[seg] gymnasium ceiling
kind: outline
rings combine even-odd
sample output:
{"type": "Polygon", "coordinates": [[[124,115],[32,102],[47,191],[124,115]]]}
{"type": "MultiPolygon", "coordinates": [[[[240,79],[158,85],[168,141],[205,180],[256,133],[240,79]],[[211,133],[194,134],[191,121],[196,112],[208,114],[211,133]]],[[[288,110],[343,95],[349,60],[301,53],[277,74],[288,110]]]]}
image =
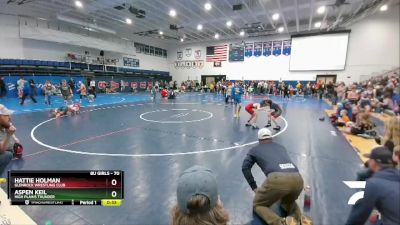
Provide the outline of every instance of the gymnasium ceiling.
{"type": "Polygon", "coordinates": [[[283,33],[295,33],[322,30],[334,30],[345,26],[379,10],[383,4],[393,5],[398,4],[398,0],[345,0],[296,0],[81,0],[83,7],[79,8],[75,6],[75,0],[0,0],[0,13],[31,17],[49,23],[67,24],[83,28],[91,27],[93,31],[101,33],[105,30],[114,31],[116,36],[129,38],[134,34],[178,42],[183,36],[186,42],[195,42],[215,40],[215,34],[219,33],[219,39],[231,39],[238,38],[241,31],[245,31],[245,37],[267,36],[277,34],[279,27],[283,33]],[[139,18],[128,9],[134,10],[142,10],[146,13],[144,18],[139,18]],[[325,12],[318,14],[317,9],[321,6],[326,6],[325,12]],[[211,3],[211,10],[206,11],[204,6],[207,2],[211,3]],[[171,8],[177,12],[175,18],[169,15],[171,8]],[[272,17],[274,13],[279,13],[279,19],[273,21],[272,17]],[[241,5],[241,10],[233,10],[233,5],[241,5]],[[202,24],[203,28],[200,32],[196,29],[198,24],[202,24]],[[232,21],[232,26],[227,28],[226,21],[232,21]],[[127,18],[132,19],[132,24],[125,23],[127,18]],[[319,28],[314,27],[317,22],[322,23],[319,28]],[[170,29],[170,25],[175,25],[177,29],[170,29]],[[161,36],[158,31],[164,32],[161,36]]]}

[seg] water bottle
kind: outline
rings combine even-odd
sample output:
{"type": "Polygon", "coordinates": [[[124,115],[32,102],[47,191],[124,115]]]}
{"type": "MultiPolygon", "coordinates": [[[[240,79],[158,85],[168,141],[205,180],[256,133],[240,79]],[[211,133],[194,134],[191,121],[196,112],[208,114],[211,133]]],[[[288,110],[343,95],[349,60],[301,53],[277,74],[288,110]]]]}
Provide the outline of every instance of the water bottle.
{"type": "Polygon", "coordinates": [[[305,194],[304,195],[304,209],[309,209],[311,206],[311,188],[310,186],[306,186],[304,189],[305,194]]]}

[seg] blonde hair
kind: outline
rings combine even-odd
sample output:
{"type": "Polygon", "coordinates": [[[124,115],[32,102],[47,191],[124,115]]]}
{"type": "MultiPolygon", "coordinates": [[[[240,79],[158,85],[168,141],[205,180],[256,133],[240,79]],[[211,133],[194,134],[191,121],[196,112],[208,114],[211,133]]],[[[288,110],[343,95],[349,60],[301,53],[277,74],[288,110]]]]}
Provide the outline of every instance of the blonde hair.
{"type": "Polygon", "coordinates": [[[205,210],[201,210],[208,207],[210,203],[209,199],[203,195],[196,195],[191,198],[188,202],[186,207],[191,211],[196,211],[187,214],[182,211],[178,205],[173,208],[171,213],[172,215],[172,225],[226,225],[229,220],[229,215],[228,213],[219,200],[213,209],[205,210]]]}

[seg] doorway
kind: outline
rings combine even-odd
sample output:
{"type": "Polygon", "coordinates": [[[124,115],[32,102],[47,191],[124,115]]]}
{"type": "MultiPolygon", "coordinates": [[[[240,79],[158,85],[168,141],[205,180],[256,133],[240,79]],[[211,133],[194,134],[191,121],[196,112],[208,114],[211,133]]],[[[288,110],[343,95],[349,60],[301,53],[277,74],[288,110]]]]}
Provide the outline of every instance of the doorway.
{"type": "Polygon", "coordinates": [[[205,85],[209,86],[208,85],[211,83],[215,84],[220,81],[222,80],[226,80],[226,75],[201,75],[201,82],[203,86],[205,85]]]}
{"type": "Polygon", "coordinates": [[[335,83],[336,83],[336,81],[337,75],[335,74],[329,74],[327,75],[317,75],[316,78],[316,82],[320,81],[325,83],[326,84],[330,82],[335,83]]]}

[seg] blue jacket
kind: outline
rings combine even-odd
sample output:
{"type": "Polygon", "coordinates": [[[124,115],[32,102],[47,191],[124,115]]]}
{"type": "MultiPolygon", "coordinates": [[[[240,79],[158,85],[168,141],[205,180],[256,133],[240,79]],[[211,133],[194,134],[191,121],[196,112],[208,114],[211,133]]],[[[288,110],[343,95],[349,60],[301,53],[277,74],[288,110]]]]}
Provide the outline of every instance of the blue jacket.
{"type": "Polygon", "coordinates": [[[244,92],[243,88],[239,85],[235,85],[232,89],[232,98],[239,98],[240,100],[241,96],[245,93],[244,92]]]}
{"type": "Polygon", "coordinates": [[[377,172],[369,179],[367,181],[364,194],[364,198],[360,200],[354,205],[346,223],[346,225],[363,225],[367,220],[374,207],[382,214],[382,225],[400,225],[400,170],[393,168],[387,168],[377,172]]]}

